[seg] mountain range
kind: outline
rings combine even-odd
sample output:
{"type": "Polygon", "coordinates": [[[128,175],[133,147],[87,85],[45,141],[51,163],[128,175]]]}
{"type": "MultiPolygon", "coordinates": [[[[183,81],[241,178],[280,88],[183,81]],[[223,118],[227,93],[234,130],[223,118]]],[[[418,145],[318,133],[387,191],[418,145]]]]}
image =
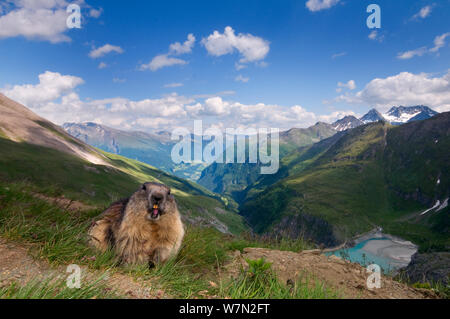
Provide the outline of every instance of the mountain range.
{"type": "Polygon", "coordinates": [[[374,108],[359,119],[351,115],[345,117],[331,124],[336,131],[342,131],[354,128],[364,124],[380,121],[386,121],[393,125],[399,125],[415,121],[428,119],[439,113],[426,106],[419,105],[417,106],[394,106],[387,111],[386,113],[382,114],[374,108]]]}
{"type": "Polygon", "coordinates": [[[333,246],[344,242],[353,236],[381,225],[386,231],[419,244],[421,250],[450,250],[450,219],[448,203],[450,192],[450,111],[422,121],[417,121],[395,126],[385,122],[368,123],[336,134],[315,144],[300,148],[282,158],[280,169],[274,176],[262,176],[254,183],[246,188],[242,197],[240,212],[257,232],[290,237],[304,236],[327,246],[333,246]]]}
{"type": "Polygon", "coordinates": [[[162,131],[154,134],[137,131],[126,131],[115,129],[104,125],[88,122],[86,123],[64,123],[62,126],[70,135],[88,144],[105,151],[120,155],[146,163],[156,167],[166,172],[182,178],[186,178],[195,181],[200,177],[201,171],[208,165],[201,163],[183,163],[177,164],[172,161],[171,156],[171,151],[176,142],[171,140],[170,132],[162,131]]]}
{"type": "MultiPolygon", "coordinates": [[[[0,168],[0,182],[21,183],[27,191],[52,197],[59,196],[98,207],[104,207],[113,201],[131,195],[144,182],[150,181],[162,183],[170,186],[176,198],[184,219],[188,223],[213,226],[224,233],[236,233],[247,229],[239,215],[229,209],[222,197],[191,181],[174,176],[147,164],[118,155],[99,150],[72,136],[58,126],[34,113],[22,105],[0,94],[0,168]]],[[[161,144],[166,143],[162,137],[158,137],[161,144]]],[[[154,149],[155,154],[158,155],[158,149],[154,149]]],[[[90,126],[95,130],[98,126],[90,126]]]]}

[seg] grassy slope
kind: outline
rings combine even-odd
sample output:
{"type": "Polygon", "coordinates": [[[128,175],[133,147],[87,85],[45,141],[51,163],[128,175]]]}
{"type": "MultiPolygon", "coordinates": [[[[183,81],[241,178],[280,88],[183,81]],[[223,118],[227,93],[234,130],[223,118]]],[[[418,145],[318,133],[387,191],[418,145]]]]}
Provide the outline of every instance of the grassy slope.
{"type": "Polygon", "coordinates": [[[221,214],[217,213],[216,208],[226,209],[219,197],[200,186],[188,181],[167,174],[148,165],[113,154],[103,153],[116,168],[92,164],[71,155],[48,148],[25,143],[17,143],[0,137],[0,179],[7,181],[25,181],[37,192],[54,196],[63,195],[68,198],[78,200],[101,207],[105,207],[114,200],[128,196],[138,188],[140,183],[147,181],[157,181],[171,186],[179,204],[181,212],[188,212],[209,219],[211,215],[227,225],[231,231],[236,233],[246,229],[240,216],[232,212],[221,214]]]}
{"type": "Polygon", "coordinates": [[[287,176],[272,185],[250,193],[247,201],[243,206],[242,213],[259,232],[268,231],[285,216],[310,215],[318,217],[332,224],[334,235],[341,240],[370,229],[375,225],[383,225],[388,232],[408,238],[421,245],[422,250],[432,246],[438,250],[449,245],[448,226],[446,232],[435,231],[439,224],[448,224],[448,214],[431,215],[425,219],[408,219],[411,213],[416,213],[427,208],[437,199],[443,199],[448,196],[449,187],[446,183],[438,193],[436,184],[437,176],[448,181],[449,163],[449,154],[448,113],[427,121],[413,123],[399,127],[392,127],[386,124],[378,123],[363,126],[350,131],[325,149],[319,150],[318,155],[313,152],[302,161],[296,160],[306,154],[304,149],[284,160],[282,169],[286,170],[287,176]],[[418,187],[420,195],[414,193],[418,187]],[[439,143],[434,143],[435,139],[439,139],[439,143]],[[416,199],[421,196],[422,202],[416,199]]]}
{"type": "Polygon", "coordinates": [[[167,141],[167,138],[142,132],[131,132],[123,131],[92,123],[90,124],[65,124],[64,126],[68,133],[82,140],[86,143],[107,152],[117,154],[129,158],[138,160],[141,162],[157,167],[162,170],[180,177],[195,180],[199,177],[204,165],[200,164],[175,164],[171,158],[171,150],[174,144],[174,141],[167,141]]]}
{"type": "MultiPolygon", "coordinates": [[[[248,162],[248,158],[245,164],[236,163],[230,164],[222,164],[214,163],[204,169],[198,183],[213,191],[227,196],[241,203],[245,195],[245,190],[248,186],[258,182],[261,177],[260,171],[261,163],[252,164],[248,162]]],[[[282,132],[280,134],[279,148],[280,158],[284,158],[288,154],[299,147],[310,145],[335,134],[336,132],[330,125],[323,123],[319,123],[306,129],[299,129],[295,128],[288,131],[282,132]]],[[[246,141],[246,150],[248,150],[248,141],[246,141]]],[[[246,156],[248,157],[247,151],[246,156]]]]}
{"type": "MultiPolygon", "coordinates": [[[[0,181],[0,236],[7,239],[31,244],[31,254],[37,258],[42,258],[54,265],[67,265],[73,263],[93,269],[129,274],[137,279],[148,279],[155,283],[154,289],[162,289],[172,296],[180,298],[198,297],[203,298],[210,296],[244,298],[254,294],[259,297],[288,298],[318,298],[333,297],[337,294],[325,288],[318,282],[312,289],[307,285],[298,284],[295,291],[290,293],[289,289],[277,282],[276,278],[270,277],[270,282],[258,283],[257,287],[249,286],[249,273],[243,273],[239,281],[229,281],[220,277],[221,268],[227,260],[229,252],[246,247],[263,247],[286,250],[298,251],[312,247],[303,241],[261,241],[255,238],[224,235],[213,228],[188,226],[180,253],[176,258],[163,265],[150,269],[146,266],[135,266],[125,267],[117,264],[116,256],[110,252],[99,253],[87,245],[87,232],[93,217],[99,214],[98,210],[81,213],[66,211],[30,194],[25,183],[7,183],[0,181]],[[239,289],[238,285],[245,285],[245,292],[239,289]],[[211,285],[212,280],[215,284],[211,285]]],[[[89,298],[93,296],[100,298],[118,297],[104,292],[102,287],[93,283],[79,291],[68,291],[58,283],[49,286],[31,283],[25,287],[11,286],[0,289],[0,298],[34,297],[39,298],[57,297],[66,298],[89,298]]]]}

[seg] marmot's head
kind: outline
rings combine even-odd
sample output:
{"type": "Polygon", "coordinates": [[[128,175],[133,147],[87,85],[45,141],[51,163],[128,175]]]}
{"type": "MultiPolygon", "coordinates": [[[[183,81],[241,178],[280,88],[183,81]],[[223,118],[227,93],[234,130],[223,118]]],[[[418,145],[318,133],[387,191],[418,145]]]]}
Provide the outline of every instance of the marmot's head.
{"type": "Polygon", "coordinates": [[[147,182],[142,185],[141,192],[143,192],[147,202],[147,213],[146,218],[151,221],[157,221],[162,215],[167,214],[173,213],[176,209],[174,196],[171,193],[170,188],[165,185],[157,183],[151,182],[147,182]]]}

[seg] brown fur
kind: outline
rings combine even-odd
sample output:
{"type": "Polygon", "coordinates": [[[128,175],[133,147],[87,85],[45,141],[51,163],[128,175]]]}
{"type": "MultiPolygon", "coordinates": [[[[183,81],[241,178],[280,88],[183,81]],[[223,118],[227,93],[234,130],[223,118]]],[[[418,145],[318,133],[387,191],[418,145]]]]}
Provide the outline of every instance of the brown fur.
{"type": "Polygon", "coordinates": [[[178,253],[184,234],[184,229],[175,200],[168,187],[164,185],[155,183],[145,183],[142,188],[135,192],[130,198],[116,202],[103,212],[100,220],[95,223],[89,232],[92,245],[102,251],[106,251],[110,247],[114,249],[123,262],[128,264],[141,263],[161,263],[178,253]],[[160,202],[160,213],[156,219],[150,217],[156,195],[160,202]]]}

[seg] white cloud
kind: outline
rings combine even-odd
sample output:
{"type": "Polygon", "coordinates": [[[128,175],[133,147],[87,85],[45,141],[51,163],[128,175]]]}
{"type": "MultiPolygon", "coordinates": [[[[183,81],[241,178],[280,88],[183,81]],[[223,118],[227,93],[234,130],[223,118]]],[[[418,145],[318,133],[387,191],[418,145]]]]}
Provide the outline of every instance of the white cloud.
{"type": "Polygon", "coordinates": [[[108,65],[106,63],[102,62],[100,62],[98,66],[98,69],[102,69],[107,68],[108,65]]]}
{"type": "Polygon", "coordinates": [[[436,36],[434,40],[434,47],[430,49],[430,52],[437,52],[440,48],[444,47],[446,43],[445,44],[446,38],[450,36],[450,31],[439,36],[436,36]]]}
{"type": "Polygon", "coordinates": [[[0,90],[4,94],[24,104],[40,115],[58,124],[66,122],[84,122],[91,121],[121,129],[150,131],[163,130],[170,130],[176,127],[186,127],[191,129],[194,119],[202,119],[205,127],[212,125],[223,128],[272,127],[287,129],[294,127],[307,127],[318,121],[333,121],[344,113],[348,115],[349,111],[337,111],[327,115],[317,115],[299,105],[285,106],[260,103],[252,104],[244,104],[234,101],[226,100],[218,95],[207,97],[185,97],[173,93],[160,98],[139,100],[135,101],[130,99],[117,97],[93,100],[80,98],[76,91],[77,87],[84,82],[81,78],[47,71],[39,76],[39,84],[34,84],[17,85],[10,88],[0,90]]]}
{"type": "Polygon", "coordinates": [[[245,77],[239,74],[235,79],[236,82],[241,82],[246,83],[250,80],[249,79],[248,77],[245,77]]]}
{"type": "Polygon", "coordinates": [[[155,71],[162,68],[175,65],[183,65],[188,63],[184,60],[177,58],[171,57],[166,54],[162,54],[164,55],[159,55],[155,57],[147,64],[143,64],[140,66],[140,70],[146,70],[148,69],[152,71],[155,71]]]}
{"type": "Polygon", "coordinates": [[[309,0],[306,2],[306,6],[310,11],[314,12],[323,10],[328,9],[338,4],[340,0],[309,0]]]}
{"type": "Polygon", "coordinates": [[[346,88],[350,90],[354,90],[356,87],[355,81],[354,80],[350,80],[346,83],[338,82],[337,86],[339,87],[335,90],[338,92],[341,92],[343,88],[346,88]]]}
{"type": "Polygon", "coordinates": [[[63,0],[13,0],[9,3],[12,5],[3,7],[4,14],[0,18],[0,39],[22,36],[29,39],[48,41],[52,43],[67,42],[71,39],[64,33],[68,29],[66,23],[68,15],[66,12],[67,2],[63,0]]]}
{"type": "Polygon", "coordinates": [[[188,34],[187,39],[183,44],[176,42],[169,46],[169,52],[165,54],[161,54],[156,56],[147,64],[141,64],[139,68],[141,71],[148,70],[155,71],[162,68],[171,66],[176,65],[184,65],[188,63],[188,62],[182,59],[176,58],[170,55],[178,55],[190,53],[192,52],[192,49],[195,43],[195,36],[192,34],[188,34]]]}
{"type": "Polygon", "coordinates": [[[96,49],[92,49],[90,53],[89,52],[89,57],[93,58],[94,59],[105,56],[107,54],[112,53],[110,52],[115,52],[119,54],[121,54],[125,51],[119,46],[115,46],[110,44],[106,44],[96,49]]]}
{"type": "Polygon", "coordinates": [[[428,5],[420,9],[420,11],[414,15],[413,16],[412,18],[415,19],[421,18],[423,19],[427,17],[431,14],[433,5],[428,5]]]}
{"type": "Polygon", "coordinates": [[[267,55],[270,49],[270,45],[268,41],[256,36],[249,34],[244,34],[240,33],[236,35],[234,30],[228,25],[222,33],[215,31],[206,38],[202,38],[202,43],[208,52],[210,54],[214,56],[220,56],[238,51],[241,55],[240,64],[245,63],[258,61],[264,59],[267,55]]]}
{"type": "Polygon", "coordinates": [[[414,57],[415,56],[422,56],[427,52],[427,48],[426,47],[422,47],[417,49],[403,52],[398,53],[397,58],[400,59],[409,59],[414,57]]]}
{"type": "Polygon", "coordinates": [[[398,53],[397,58],[400,59],[409,59],[414,57],[415,56],[422,56],[426,54],[427,53],[438,53],[438,51],[446,45],[446,38],[450,36],[450,32],[448,32],[441,35],[435,37],[434,42],[434,47],[428,49],[428,48],[424,46],[417,49],[398,53]]]}
{"type": "Polygon", "coordinates": [[[165,83],[164,88],[172,88],[181,87],[185,84],[181,83],[168,83],[170,84],[166,84],[165,83]]]}
{"type": "Polygon", "coordinates": [[[407,72],[402,72],[396,75],[385,78],[378,78],[374,79],[367,84],[364,89],[354,94],[347,94],[338,96],[334,101],[359,104],[378,107],[384,110],[394,105],[426,105],[432,107],[438,111],[450,111],[450,69],[446,74],[440,77],[424,73],[415,74],[407,72]]]}
{"type": "Polygon", "coordinates": [[[169,50],[170,54],[178,55],[182,54],[191,53],[196,39],[194,35],[192,34],[188,34],[187,40],[182,44],[178,42],[176,42],[170,45],[169,50]]]}
{"type": "Polygon", "coordinates": [[[59,73],[47,71],[44,73],[39,75],[39,83],[35,85],[30,84],[20,85],[16,85],[9,89],[2,90],[2,93],[19,102],[26,105],[41,105],[50,102],[59,98],[63,95],[71,92],[74,88],[83,83],[82,79],[78,77],[69,75],[62,75],[59,73]]]}

